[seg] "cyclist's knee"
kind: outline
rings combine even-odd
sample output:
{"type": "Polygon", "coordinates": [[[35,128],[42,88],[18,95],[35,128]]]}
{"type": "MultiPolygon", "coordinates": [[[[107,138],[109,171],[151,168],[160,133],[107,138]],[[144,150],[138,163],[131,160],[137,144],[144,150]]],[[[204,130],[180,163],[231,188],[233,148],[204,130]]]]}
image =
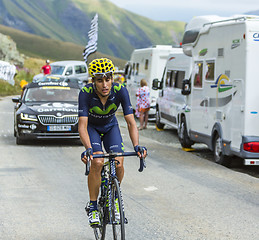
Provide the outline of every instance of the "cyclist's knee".
{"type": "Polygon", "coordinates": [[[104,163],[104,159],[102,158],[96,158],[92,161],[91,166],[92,168],[97,171],[101,171],[102,168],[104,163]]]}
{"type": "Polygon", "coordinates": [[[119,169],[124,169],[123,164],[124,158],[123,157],[119,157],[115,159],[119,160],[118,161],[117,165],[116,163],[116,168],[119,169]]]}

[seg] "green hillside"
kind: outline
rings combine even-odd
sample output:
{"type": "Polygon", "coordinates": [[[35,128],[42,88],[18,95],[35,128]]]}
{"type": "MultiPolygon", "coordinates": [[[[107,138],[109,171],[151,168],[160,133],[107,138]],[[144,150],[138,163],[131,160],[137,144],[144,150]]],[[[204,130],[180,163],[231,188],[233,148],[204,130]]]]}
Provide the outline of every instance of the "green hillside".
{"type": "Polygon", "coordinates": [[[20,30],[56,40],[70,42],[84,46],[88,43],[88,33],[90,26],[90,21],[97,12],[99,16],[98,51],[128,60],[132,51],[136,48],[148,47],[152,45],[165,44],[172,45],[177,44],[181,41],[185,23],[176,21],[166,22],[157,22],[130,12],[118,7],[107,0],[0,0],[0,24],[12,27],[20,30]]]}
{"type": "MultiPolygon", "coordinates": [[[[66,60],[79,60],[84,61],[82,54],[83,50],[84,50],[84,46],[69,42],[64,42],[47,38],[41,37],[36,35],[23,32],[6,26],[0,25],[0,32],[11,37],[17,44],[17,48],[19,52],[25,54],[26,56],[45,59],[49,59],[53,61],[66,60]]],[[[116,66],[123,68],[125,65],[126,61],[109,55],[100,53],[101,52],[97,52],[89,56],[88,61],[89,63],[93,58],[100,57],[107,57],[112,59],[116,66]]]]}

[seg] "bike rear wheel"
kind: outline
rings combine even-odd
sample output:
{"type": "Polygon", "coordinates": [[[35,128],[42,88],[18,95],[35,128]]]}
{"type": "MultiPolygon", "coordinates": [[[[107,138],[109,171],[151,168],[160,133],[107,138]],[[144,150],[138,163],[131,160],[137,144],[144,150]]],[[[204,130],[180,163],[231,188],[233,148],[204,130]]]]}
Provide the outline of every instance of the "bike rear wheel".
{"type": "Polygon", "coordinates": [[[114,240],[124,240],[125,238],[125,219],[123,206],[122,201],[122,197],[121,195],[119,183],[117,179],[115,179],[113,180],[112,189],[112,197],[112,213],[111,211],[112,217],[112,222],[113,234],[114,240]],[[118,198],[118,207],[120,215],[120,220],[118,221],[115,217],[115,213],[116,209],[115,204],[115,196],[119,197],[118,198]]]}

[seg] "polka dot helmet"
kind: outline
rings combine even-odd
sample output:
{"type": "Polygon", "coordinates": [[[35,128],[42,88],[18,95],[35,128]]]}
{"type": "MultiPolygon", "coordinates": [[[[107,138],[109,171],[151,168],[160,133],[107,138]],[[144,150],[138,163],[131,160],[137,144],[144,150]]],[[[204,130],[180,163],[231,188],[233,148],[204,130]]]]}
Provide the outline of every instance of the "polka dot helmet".
{"type": "Polygon", "coordinates": [[[115,68],[111,60],[110,60],[106,58],[102,58],[98,59],[94,59],[91,63],[90,61],[89,67],[88,69],[91,77],[93,77],[97,74],[104,74],[105,76],[105,73],[113,73],[115,70],[115,68]]]}

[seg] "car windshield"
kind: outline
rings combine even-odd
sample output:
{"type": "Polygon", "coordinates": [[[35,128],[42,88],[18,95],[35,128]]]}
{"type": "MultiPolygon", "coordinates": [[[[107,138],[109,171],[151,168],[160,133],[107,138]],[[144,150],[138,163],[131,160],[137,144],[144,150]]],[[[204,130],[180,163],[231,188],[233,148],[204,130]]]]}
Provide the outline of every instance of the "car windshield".
{"type": "Polygon", "coordinates": [[[66,102],[77,102],[80,89],[67,87],[55,86],[43,86],[45,87],[35,88],[31,88],[27,89],[27,90],[24,97],[24,101],[27,102],[55,102],[59,101],[66,102]]]}
{"type": "Polygon", "coordinates": [[[62,75],[64,71],[65,67],[63,66],[51,65],[51,74],[56,75],[62,75]]]}

